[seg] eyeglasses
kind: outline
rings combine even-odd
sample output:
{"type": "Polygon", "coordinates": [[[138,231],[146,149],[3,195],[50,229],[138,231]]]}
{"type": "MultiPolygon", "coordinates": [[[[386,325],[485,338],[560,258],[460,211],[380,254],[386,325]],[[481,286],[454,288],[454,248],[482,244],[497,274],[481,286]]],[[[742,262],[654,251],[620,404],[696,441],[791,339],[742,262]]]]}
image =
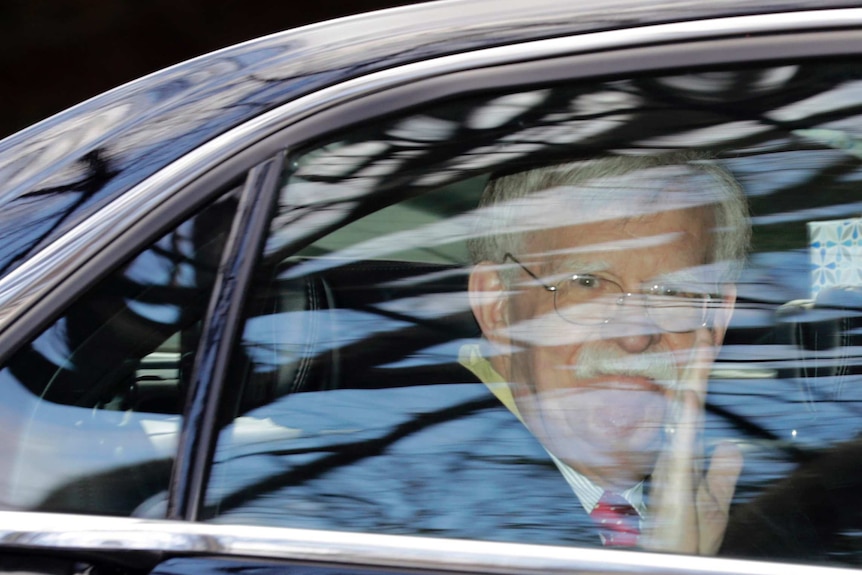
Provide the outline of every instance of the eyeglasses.
{"type": "Polygon", "coordinates": [[[592,326],[610,323],[629,298],[640,296],[639,301],[644,308],[648,317],[656,326],[664,331],[678,333],[693,331],[708,324],[710,305],[714,298],[710,294],[686,292],[674,286],[657,284],[635,293],[625,291],[620,284],[601,275],[592,273],[574,274],[554,285],[548,285],[510,253],[505,253],[504,261],[509,258],[548,291],[553,293],[556,313],[564,320],[577,325],[592,326]]]}

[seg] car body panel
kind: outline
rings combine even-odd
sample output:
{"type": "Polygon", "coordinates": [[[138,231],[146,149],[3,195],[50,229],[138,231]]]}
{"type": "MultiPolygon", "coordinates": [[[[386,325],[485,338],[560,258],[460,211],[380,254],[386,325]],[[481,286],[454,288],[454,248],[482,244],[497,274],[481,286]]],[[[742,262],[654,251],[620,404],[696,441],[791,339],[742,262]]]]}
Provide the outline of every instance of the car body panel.
{"type": "MultiPolygon", "coordinates": [[[[10,239],[0,253],[0,352],[7,355],[26,334],[36,332],[44,319],[94,281],[91,271],[112,266],[146,239],[131,238],[143,228],[169,225],[155,221],[175,209],[178,217],[211,197],[199,182],[264,165],[287,139],[282,132],[301,121],[318,125],[316,135],[329,128],[327,117],[390,90],[397,106],[398,88],[423,80],[533,60],[606,51],[722,38],[862,27],[862,10],[850,2],[824,4],[812,1],[766,3],[756,6],[736,0],[705,5],[682,0],[653,4],[637,2],[591,2],[574,9],[557,2],[440,2],[322,24],[257,40],[185,63],[97,97],[0,143],[0,199],[4,237],[10,239]],[[114,243],[123,247],[109,254],[105,248],[114,243]],[[76,281],[74,290],[57,289],[76,281]],[[781,12],[773,17],[746,15],[781,12]]],[[[4,549],[37,555],[46,551],[64,557],[103,555],[118,563],[142,558],[146,570],[165,557],[176,557],[155,568],[158,573],[286,570],[288,565],[312,564],[315,570],[428,570],[451,573],[641,572],[646,573],[838,573],[852,570],[640,553],[346,533],[0,511],[0,536],[4,549]]],[[[242,294],[255,238],[260,238],[260,207],[245,214],[222,275],[203,338],[212,354],[199,360],[172,485],[170,517],[194,519],[214,441],[214,413],[226,353],[237,328],[233,323],[242,294]]],[[[255,180],[265,168],[253,168],[252,190],[272,189],[273,180],[255,180]]]]}

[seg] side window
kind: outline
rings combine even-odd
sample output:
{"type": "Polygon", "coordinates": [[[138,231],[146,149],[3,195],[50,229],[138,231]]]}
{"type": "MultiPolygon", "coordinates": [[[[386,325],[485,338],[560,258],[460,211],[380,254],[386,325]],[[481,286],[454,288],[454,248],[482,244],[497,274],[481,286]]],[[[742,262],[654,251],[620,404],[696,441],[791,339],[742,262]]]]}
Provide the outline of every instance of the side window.
{"type": "Polygon", "coordinates": [[[585,546],[610,545],[691,553],[851,563],[862,561],[858,497],[862,476],[855,455],[862,423],[857,355],[862,303],[860,106],[862,87],[856,63],[832,61],[558,85],[451,100],[376,121],[293,155],[245,310],[245,324],[233,364],[225,425],[215,455],[202,519],[222,522],[585,546]]]}
{"type": "Polygon", "coordinates": [[[238,190],[230,187],[222,197],[182,223],[106,277],[78,299],[40,335],[17,351],[0,370],[4,439],[2,443],[3,465],[0,505],[12,509],[142,516],[164,514],[163,503],[178,439],[187,381],[203,315],[235,208],[238,190]]]}

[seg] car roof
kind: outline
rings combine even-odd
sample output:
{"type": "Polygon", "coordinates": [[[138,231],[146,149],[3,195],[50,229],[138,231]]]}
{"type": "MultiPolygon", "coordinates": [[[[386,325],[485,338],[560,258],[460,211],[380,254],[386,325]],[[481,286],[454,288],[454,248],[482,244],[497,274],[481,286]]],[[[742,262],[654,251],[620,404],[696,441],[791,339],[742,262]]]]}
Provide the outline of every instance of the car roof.
{"type": "MultiPolygon", "coordinates": [[[[419,60],[499,45],[571,34],[718,17],[855,6],[856,2],[836,0],[773,0],[755,3],[748,0],[716,0],[707,4],[697,0],[588,0],[573,4],[557,0],[442,0],[349,17],[278,33],[208,54],[150,75],[110,91],[0,141],[0,215],[0,222],[7,234],[18,233],[15,222],[24,222],[22,211],[31,214],[65,194],[64,203],[73,202],[75,209],[59,215],[27,244],[38,247],[134,185],[214,137],[280,104],[352,77],[419,60]],[[27,205],[17,206],[24,197],[27,205]]],[[[23,252],[0,258],[0,276],[27,256],[23,252]]]]}

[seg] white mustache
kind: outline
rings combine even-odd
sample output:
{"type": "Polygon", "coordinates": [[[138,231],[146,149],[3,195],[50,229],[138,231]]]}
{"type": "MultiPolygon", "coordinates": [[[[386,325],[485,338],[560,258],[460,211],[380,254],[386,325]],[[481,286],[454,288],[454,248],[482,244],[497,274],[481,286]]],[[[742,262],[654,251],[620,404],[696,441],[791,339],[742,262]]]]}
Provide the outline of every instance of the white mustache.
{"type": "Polygon", "coordinates": [[[668,387],[675,387],[677,383],[677,367],[671,353],[656,353],[626,354],[601,346],[584,346],[579,352],[576,364],[572,368],[575,376],[584,379],[615,374],[620,375],[649,378],[668,387]]]}

